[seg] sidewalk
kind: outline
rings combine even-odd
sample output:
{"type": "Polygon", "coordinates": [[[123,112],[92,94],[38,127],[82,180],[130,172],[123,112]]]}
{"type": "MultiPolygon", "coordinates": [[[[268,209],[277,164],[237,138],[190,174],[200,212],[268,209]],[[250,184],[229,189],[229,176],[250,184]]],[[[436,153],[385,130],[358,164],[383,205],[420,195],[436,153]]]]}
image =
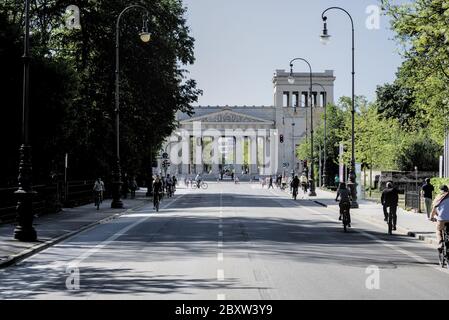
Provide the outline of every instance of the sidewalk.
{"type": "Polygon", "coordinates": [[[122,199],[124,205],[124,209],[115,210],[110,208],[111,204],[111,200],[104,201],[98,212],[93,204],[83,206],[69,209],[65,209],[59,213],[47,215],[34,219],[34,225],[38,235],[38,242],[31,243],[21,242],[13,239],[15,224],[10,224],[0,225],[0,269],[11,265],[64,240],[72,236],[96,225],[116,218],[125,213],[130,209],[142,206],[149,201],[139,194],[136,199],[122,199]]]}
{"type": "MultiPolygon", "coordinates": [[[[427,243],[436,245],[436,224],[427,220],[427,215],[408,211],[398,208],[398,213],[397,232],[401,234],[407,235],[426,242],[427,243]]],[[[360,209],[352,209],[350,214],[360,218],[365,219],[378,225],[387,228],[384,218],[382,205],[373,201],[363,200],[358,200],[360,209]]],[[[317,189],[317,198],[310,198],[311,201],[315,201],[319,203],[327,206],[332,209],[339,210],[338,203],[335,201],[336,193],[317,189]]]]}

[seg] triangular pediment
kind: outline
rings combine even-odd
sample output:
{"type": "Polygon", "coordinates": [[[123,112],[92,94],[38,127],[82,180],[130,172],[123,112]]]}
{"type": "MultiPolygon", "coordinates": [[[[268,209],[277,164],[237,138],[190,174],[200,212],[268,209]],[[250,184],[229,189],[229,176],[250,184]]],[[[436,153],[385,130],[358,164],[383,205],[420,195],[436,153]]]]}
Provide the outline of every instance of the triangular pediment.
{"type": "Polygon", "coordinates": [[[274,124],[274,122],[270,121],[260,118],[236,112],[229,109],[222,110],[198,117],[193,117],[189,119],[181,122],[184,124],[196,122],[209,123],[209,124],[220,123],[235,123],[242,124],[246,123],[265,124],[274,124]]]}

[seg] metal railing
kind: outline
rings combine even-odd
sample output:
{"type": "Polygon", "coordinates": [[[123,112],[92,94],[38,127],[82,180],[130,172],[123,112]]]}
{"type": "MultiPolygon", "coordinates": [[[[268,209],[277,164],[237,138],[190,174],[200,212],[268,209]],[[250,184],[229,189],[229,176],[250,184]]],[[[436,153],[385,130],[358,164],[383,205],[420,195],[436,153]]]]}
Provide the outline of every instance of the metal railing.
{"type": "MultiPolygon", "coordinates": [[[[35,185],[33,189],[37,192],[33,199],[33,213],[38,216],[46,214],[56,213],[61,211],[62,207],[75,207],[93,202],[93,193],[92,189],[94,184],[94,180],[82,180],[80,181],[70,181],[65,185],[63,181],[47,185],[35,185]]],[[[17,198],[15,194],[17,187],[10,187],[6,188],[0,188],[0,223],[8,223],[16,221],[16,214],[17,198]]],[[[108,193],[104,195],[107,197],[108,193]]]]}

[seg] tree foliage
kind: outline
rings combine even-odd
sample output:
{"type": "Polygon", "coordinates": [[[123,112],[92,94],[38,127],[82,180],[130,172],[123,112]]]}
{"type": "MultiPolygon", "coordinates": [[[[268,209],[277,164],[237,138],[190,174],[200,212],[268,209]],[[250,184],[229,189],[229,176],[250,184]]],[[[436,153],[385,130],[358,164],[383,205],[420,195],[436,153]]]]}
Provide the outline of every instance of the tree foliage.
{"type": "Polygon", "coordinates": [[[416,113],[416,120],[425,128],[429,128],[431,138],[441,145],[444,138],[444,131],[447,127],[449,112],[449,101],[447,97],[449,86],[449,39],[449,0],[416,0],[412,2],[397,4],[390,0],[382,0],[383,7],[387,15],[391,17],[391,26],[402,49],[402,54],[405,60],[398,73],[398,82],[402,87],[412,91],[415,101],[413,107],[416,113]]]}
{"type": "MultiPolygon", "coordinates": [[[[115,147],[115,107],[114,103],[115,57],[115,26],[118,15],[126,6],[138,3],[150,11],[148,26],[153,38],[150,43],[143,43],[139,39],[144,13],[133,8],[123,16],[120,27],[121,81],[121,158],[124,171],[130,174],[147,175],[151,165],[151,158],[159,149],[162,142],[176,126],[175,117],[177,111],[190,113],[192,104],[201,92],[182,66],[194,63],[193,47],[194,41],[186,24],[182,2],[177,0],[138,1],[124,0],[99,0],[95,1],[77,0],[42,0],[31,3],[33,68],[31,74],[33,147],[37,148],[39,161],[35,164],[35,172],[49,172],[48,164],[54,163],[60,171],[65,153],[69,153],[72,177],[80,179],[91,178],[97,175],[108,176],[114,163],[115,147]],[[76,5],[80,9],[81,29],[68,29],[65,24],[66,8],[70,5],[76,5]]],[[[1,29],[11,40],[0,42],[0,55],[9,55],[14,62],[1,79],[15,78],[8,98],[10,110],[15,110],[8,118],[8,129],[21,127],[16,113],[20,108],[20,68],[21,29],[23,25],[23,3],[15,1],[3,1],[0,5],[4,20],[11,30],[1,29]]],[[[10,146],[9,152],[17,154],[18,140],[10,146]]],[[[8,171],[14,170],[10,163],[8,171]]]]}

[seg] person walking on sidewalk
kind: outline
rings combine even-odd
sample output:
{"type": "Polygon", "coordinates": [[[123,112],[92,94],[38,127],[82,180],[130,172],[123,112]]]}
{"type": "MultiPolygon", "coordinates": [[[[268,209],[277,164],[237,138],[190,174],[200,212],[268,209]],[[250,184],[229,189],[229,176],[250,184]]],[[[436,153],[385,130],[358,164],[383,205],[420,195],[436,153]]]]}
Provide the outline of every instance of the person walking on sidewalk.
{"type": "Polygon", "coordinates": [[[136,195],[136,192],[138,188],[138,185],[135,177],[133,176],[130,181],[130,186],[129,186],[131,193],[131,199],[135,199],[136,195]]]}
{"type": "Polygon", "coordinates": [[[269,185],[268,189],[274,189],[273,182],[273,176],[270,176],[269,181],[269,185]]]}
{"type": "Polygon", "coordinates": [[[396,231],[397,221],[397,210],[399,199],[399,194],[398,190],[394,187],[392,182],[388,182],[387,184],[387,188],[383,191],[381,198],[381,202],[383,206],[383,209],[385,220],[388,224],[388,220],[389,214],[392,215],[393,223],[393,230],[396,231]]]}
{"type": "Polygon", "coordinates": [[[449,225],[449,189],[447,186],[442,186],[440,190],[443,192],[435,199],[433,210],[431,215],[431,219],[433,222],[437,222],[436,235],[437,237],[438,249],[441,250],[443,246],[443,233],[446,225],[449,225]]]}
{"type": "Polygon", "coordinates": [[[430,221],[431,219],[431,215],[433,207],[432,208],[433,198],[434,187],[431,183],[431,178],[426,178],[425,183],[422,187],[422,196],[424,197],[426,209],[427,217],[430,221]]]}

